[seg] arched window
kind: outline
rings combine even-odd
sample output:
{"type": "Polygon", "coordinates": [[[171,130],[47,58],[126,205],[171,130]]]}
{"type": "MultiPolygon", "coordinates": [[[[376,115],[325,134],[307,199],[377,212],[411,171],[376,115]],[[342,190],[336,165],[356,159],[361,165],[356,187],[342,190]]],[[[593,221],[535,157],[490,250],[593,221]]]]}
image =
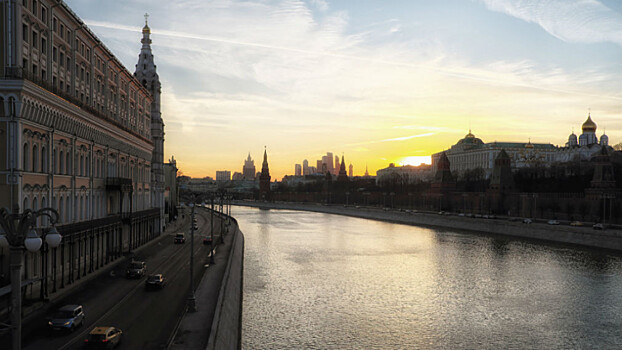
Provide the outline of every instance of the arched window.
{"type": "MultiPolygon", "coordinates": [[[[47,200],[45,196],[43,196],[41,200],[41,208],[46,208],[47,206],[47,200]]],[[[49,220],[47,216],[43,216],[41,220],[41,221],[42,226],[47,226],[48,224],[48,220],[49,220]]]]}
{"type": "Polygon", "coordinates": [[[29,162],[30,156],[29,158],[30,153],[30,149],[28,143],[24,143],[23,150],[23,170],[25,171],[29,171],[30,169],[30,160],[29,162]]]}
{"type": "Polygon", "coordinates": [[[67,222],[70,222],[72,217],[71,206],[71,197],[69,196],[67,196],[65,205],[66,217],[67,222]]]}
{"type": "Polygon", "coordinates": [[[79,176],[84,176],[84,156],[82,155],[80,155],[79,164],[79,176]]]}
{"type": "Polygon", "coordinates": [[[90,158],[87,154],[85,164],[85,172],[84,176],[90,176],[90,158]]]}
{"type": "Polygon", "coordinates": [[[45,146],[42,146],[41,149],[41,172],[46,173],[48,172],[48,159],[47,150],[45,146]]]}
{"type": "Polygon", "coordinates": [[[70,175],[72,175],[73,174],[71,160],[71,156],[69,150],[66,154],[66,169],[65,174],[70,175]]]}
{"type": "Polygon", "coordinates": [[[52,171],[54,174],[58,174],[58,155],[56,149],[53,149],[52,162],[53,160],[53,167],[52,171]]]}
{"type": "Polygon", "coordinates": [[[79,213],[78,214],[80,220],[84,220],[84,197],[82,196],[80,196],[80,204],[78,208],[79,213]]]}
{"type": "Polygon", "coordinates": [[[59,219],[61,222],[62,223],[66,222],[66,214],[64,204],[64,198],[61,196],[60,195],[58,209],[60,218],[59,219]]]}
{"type": "Polygon", "coordinates": [[[28,197],[24,197],[23,204],[22,212],[27,211],[25,210],[30,209],[29,205],[29,201],[28,197]]]}
{"type": "Polygon", "coordinates": [[[35,144],[32,149],[32,169],[30,169],[34,172],[38,172],[39,162],[39,157],[38,146],[35,144]]]}
{"type": "Polygon", "coordinates": [[[65,172],[65,160],[63,155],[63,151],[62,150],[58,153],[60,153],[59,158],[59,162],[58,174],[64,174],[65,172]]]}

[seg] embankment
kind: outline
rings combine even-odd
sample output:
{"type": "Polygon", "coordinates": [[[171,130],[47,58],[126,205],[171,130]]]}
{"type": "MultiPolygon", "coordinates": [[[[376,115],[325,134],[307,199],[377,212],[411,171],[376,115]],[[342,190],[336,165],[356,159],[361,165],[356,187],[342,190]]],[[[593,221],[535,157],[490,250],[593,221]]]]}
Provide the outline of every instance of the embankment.
{"type": "Polygon", "coordinates": [[[460,230],[467,230],[481,233],[494,234],[557,242],[622,251],[622,229],[608,229],[603,231],[593,230],[590,226],[576,227],[565,225],[549,225],[542,223],[524,224],[520,221],[510,221],[506,219],[490,219],[462,217],[455,215],[439,215],[435,213],[408,213],[395,210],[384,210],[380,208],[357,207],[334,205],[323,205],[312,203],[294,203],[280,202],[276,203],[266,202],[238,201],[233,204],[268,209],[278,209],[299,210],[333,214],[412,225],[438,227],[460,230]]]}

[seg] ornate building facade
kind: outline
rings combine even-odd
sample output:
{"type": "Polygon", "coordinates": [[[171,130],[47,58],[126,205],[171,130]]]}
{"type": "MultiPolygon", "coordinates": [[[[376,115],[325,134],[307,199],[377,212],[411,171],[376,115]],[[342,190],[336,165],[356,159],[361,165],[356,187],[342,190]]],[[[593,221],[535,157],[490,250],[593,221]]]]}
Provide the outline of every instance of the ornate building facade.
{"type": "MultiPolygon", "coordinates": [[[[61,215],[57,227],[63,238],[60,248],[49,249],[45,243],[38,254],[25,253],[24,281],[32,281],[27,288],[36,288],[43,295],[69,284],[158,235],[163,227],[164,187],[162,154],[163,126],[161,122],[159,94],[160,86],[151,54],[148,25],[143,30],[143,47],[136,76],[130,73],[114,55],[64,2],[52,0],[1,1],[0,6],[2,40],[0,85],[0,205],[14,212],[52,207],[61,215]]],[[[0,252],[0,274],[8,275],[7,252],[0,252]]],[[[7,280],[0,280],[0,285],[7,284],[7,280]]]]}
{"type": "MultiPolygon", "coordinates": [[[[485,173],[486,177],[490,177],[494,167],[494,162],[501,150],[505,150],[510,160],[513,169],[538,165],[547,166],[557,162],[586,161],[599,152],[602,147],[608,147],[608,136],[603,134],[599,141],[596,135],[596,125],[589,114],[587,119],[582,126],[582,133],[578,139],[574,132],[570,135],[568,141],[565,146],[558,146],[542,143],[499,142],[485,143],[470,132],[445,152],[451,164],[451,171],[457,174],[470,170],[481,168],[485,173]]],[[[437,164],[443,151],[432,155],[432,165],[437,164]]]]}

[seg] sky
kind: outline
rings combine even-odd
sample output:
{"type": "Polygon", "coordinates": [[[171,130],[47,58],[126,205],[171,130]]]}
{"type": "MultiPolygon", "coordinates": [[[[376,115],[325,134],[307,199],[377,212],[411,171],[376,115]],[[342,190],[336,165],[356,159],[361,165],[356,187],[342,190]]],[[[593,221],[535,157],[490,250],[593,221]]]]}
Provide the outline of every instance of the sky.
{"type": "Polygon", "coordinates": [[[245,0],[66,0],[66,2],[133,74],[138,57],[144,14],[148,12],[155,60],[162,85],[162,115],[165,125],[165,158],[175,157],[182,174],[194,177],[215,176],[215,170],[240,171],[249,151],[259,172],[265,146],[273,180],[294,172],[294,165],[308,159],[311,166],[327,152],[345,156],[346,164],[353,163],[355,175],[362,175],[367,165],[371,174],[391,163],[412,165],[428,161],[431,154],[447,149],[471,131],[485,142],[501,141],[550,143],[563,146],[571,132],[579,133],[589,112],[598,126],[599,137],[605,129],[611,144],[622,142],[622,1],[616,0],[355,0],[245,0]]]}

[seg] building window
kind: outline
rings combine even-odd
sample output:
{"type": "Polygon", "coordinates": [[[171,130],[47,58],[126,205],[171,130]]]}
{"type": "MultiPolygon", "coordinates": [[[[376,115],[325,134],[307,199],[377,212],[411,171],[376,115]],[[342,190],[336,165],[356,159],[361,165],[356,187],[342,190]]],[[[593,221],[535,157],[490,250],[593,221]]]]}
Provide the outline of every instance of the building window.
{"type": "Polygon", "coordinates": [[[35,48],[37,48],[38,36],[37,32],[33,30],[32,33],[32,46],[35,48]]]}
{"type": "Polygon", "coordinates": [[[60,153],[58,165],[59,166],[58,170],[58,174],[64,174],[65,172],[65,165],[64,160],[65,160],[63,156],[63,152],[61,149],[60,153]]]}
{"type": "Polygon", "coordinates": [[[54,17],[53,19],[52,28],[54,32],[57,32],[57,19],[54,17]]]}
{"type": "Polygon", "coordinates": [[[28,27],[27,25],[23,24],[23,28],[22,37],[24,42],[28,43],[29,34],[28,27]]]}
{"type": "Polygon", "coordinates": [[[41,9],[41,20],[45,23],[47,24],[47,8],[44,6],[42,6],[41,9]]]}
{"type": "Polygon", "coordinates": [[[48,172],[48,156],[46,150],[46,148],[42,146],[41,151],[41,172],[46,173],[48,172]]]}
{"type": "Polygon", "coordinates": [[[36,144],[34,144],[32,150],[32,170],[33,172],[37,172],[39,171],[38,167],[39,157],[38,148],[36,144]]]}
{"type": "Polygon", "coordinates": [[[46,70],[42,69],[41,72],[41,79],[44,81],[48,80],[47,79],[46,70]]]}
{"type": "Polygon", "coordinates": [[[64,26],[61,22],[60,27],[60,34],[59,32],[61,39],[64,39],[64,26]]]}
{"type": "Polygon", "coordinates": [[[41,49],[42,53],[47,53],[47,43],[46,38],[43,38],[42,36],[41,41],[41,49]]]}
{"type": "Polygon", "coordinates": [[[30,148],[28,144],[29,143],[24,143],[23,150],[23,170],[25,171],[29,171],[29,160],[30,148]]]}
{"type": "Polygon", "coordinates": [[[57,51],[58,51],[56,47],[53,47],[52,56],[54,57],[52,57],[54,62],[57,62],[57,51]]]}
{"type": "Polygon", "coordinates": [[[72,175],[73,172],[71,168],[71,159],[70,152],[67,152],[66,155],[66,174],[68,175],[72,175]]]}

